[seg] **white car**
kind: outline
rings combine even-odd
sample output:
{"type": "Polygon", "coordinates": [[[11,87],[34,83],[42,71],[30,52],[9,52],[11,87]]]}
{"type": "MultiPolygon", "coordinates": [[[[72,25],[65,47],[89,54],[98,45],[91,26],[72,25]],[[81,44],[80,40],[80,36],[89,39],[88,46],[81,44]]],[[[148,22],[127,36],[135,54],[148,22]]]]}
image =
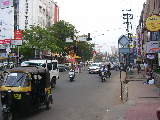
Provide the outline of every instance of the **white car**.
{"type": "Polygon", "coordinates": [[[89,74],[92,73],[99,73],[100,68],[100,64],[102,63],[94,63],[88,68],[89,74]]]}

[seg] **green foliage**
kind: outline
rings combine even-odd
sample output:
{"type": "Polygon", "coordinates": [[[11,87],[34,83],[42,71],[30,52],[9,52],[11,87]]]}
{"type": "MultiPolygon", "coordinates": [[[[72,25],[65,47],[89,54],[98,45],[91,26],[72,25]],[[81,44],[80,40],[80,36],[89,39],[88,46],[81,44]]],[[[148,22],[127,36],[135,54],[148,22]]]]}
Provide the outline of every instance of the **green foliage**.
{"type": "Polygon", "coordinates": [[[80,41],[82,42],[78,42],[78,50],[79,48],[78,52],[79,50],[79,55],[82,59],[83,61],[90,60],[93,56],[92,52],[93,50],[94,45],[90,43],[85,41],[80,41]]]}
{"type": "MultiPolygon", "coordinates": [[[[26,59],[29,59],[34,57],[35,50],[45,51],[49,51],[53,53],[58,53],[68,55],[70,50],[70,49],[67,48],[71,48],[76,44],[75,41],[71,43],[70,42],[66,42],[66,38],[70,38],[74,39],[75,35],[76,34],[78,33],[74,26],[71,24],[62,20],[51,26],[44,28],[43,28],[39,26],[31,25],[30,28],[23,31],[23,42],[21,47],[20,45],[20,55],[24,55],[26,59]]],[[[87,42],[79,42],[78,45],[83,59],[86,60],[90,60],[91,56],[92,57],[93,46],[94,45],[87,42]]]]}
{"type": "Polygon", "coordinates": [[[57,46],[59,47],[59,51],[57,52],[63,52],[61,53],[66,52],[68,55],[68,51],[64,48],[74,45],[73,43],[68,43],[66,42],[66,38],[72,37],[71,38],[73,39],[75,35],[77,32],[77,31],[73,25],[68,23],[69,22],[66,22],[62,20],[58,22],[57,23],[52,25],[53,26],[48,27],[48,31],[50,31],[56,40],[56,42],[55,40],[57,46]]]}

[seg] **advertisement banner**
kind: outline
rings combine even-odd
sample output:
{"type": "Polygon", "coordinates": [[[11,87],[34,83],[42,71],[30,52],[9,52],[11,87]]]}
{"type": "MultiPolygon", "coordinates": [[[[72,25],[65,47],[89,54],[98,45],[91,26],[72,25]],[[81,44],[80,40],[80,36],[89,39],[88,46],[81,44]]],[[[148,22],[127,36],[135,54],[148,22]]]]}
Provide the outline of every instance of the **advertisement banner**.
{"type": "Polygon", "coordinates": [[[150,42],[146,42],[146,53],[155,53],[159,52],[160,48],[159,49],[160,45],[160,41],[148,41],[150,42]]]}
{"type": "Polygon", "coordinates": [[[1,42],[0,44],[5,44],[5,42],[2,42],[6,40],[7,41],[11,39],[13,39],[14,33],[14,7],[8,7],[10,8],[1,9],[0,12],[0,38],[1,42]]]}
{"type": "Polygon", "coordinates": [[[13,6],[13,0],[0,0],[0,8],[4,8],[8,7],[13,6]]]}

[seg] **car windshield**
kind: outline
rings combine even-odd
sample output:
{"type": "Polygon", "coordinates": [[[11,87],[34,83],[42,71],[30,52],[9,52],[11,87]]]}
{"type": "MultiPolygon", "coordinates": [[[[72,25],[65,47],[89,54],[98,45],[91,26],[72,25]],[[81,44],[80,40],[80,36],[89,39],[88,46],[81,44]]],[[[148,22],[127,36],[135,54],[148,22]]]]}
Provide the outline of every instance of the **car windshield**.
{"type": "Polygon", "coordinates": [[[64,67],[66,66],[62,64],[58,64],[58,67],[64,67]]]}
{"type": "Polygon", "coordinates": [[[17,87],[21,86],[21,88],[24,84],[27,74],[25,73],[14,73],[10,72],[12,73],[9,72],[7,73],[5,73],[4,80],[4,85],[3,83],[4,86],[17,87]]]}
{"type": "Polygon", "coordinates": [[[98,64],[92,64],[92,66],[98,66],[98,64]]]}

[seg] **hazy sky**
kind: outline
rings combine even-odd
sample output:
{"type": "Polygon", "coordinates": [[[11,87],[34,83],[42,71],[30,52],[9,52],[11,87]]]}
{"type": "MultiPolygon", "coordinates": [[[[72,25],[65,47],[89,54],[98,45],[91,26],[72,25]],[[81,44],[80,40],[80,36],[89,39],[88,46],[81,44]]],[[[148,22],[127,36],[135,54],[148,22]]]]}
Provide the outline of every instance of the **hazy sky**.
{"type": "Polygon", "coordinates": [[[106,48],[105,49],[109,47],[110,50],[110,46],[118,46],[118,38],[122,35],[126,34],[126,24],[123,24],[124,20],[123,19],[123,13],[127,13],[127,12],[128,11],[122,12],[122,10],[132,9],[130,13],[129,11],[128,13],[133,14],[134,18],[131,22],[132,24],[133,29],[134,30],[130,31],[135,33],[136,26],[138,25],[139,16],[140,14],[145,0],[98,0],[96,3],[96,0],[55,0],[55,1],[60,8],[60,20],[63,20],[70,23],[70,24],[74,25],[77,30],[80,31],[79,35],[91,33],[92,41],[94,43],[102,45],[106,48]],[[105,44],[102,43],[107,43],[105,44]]]}

